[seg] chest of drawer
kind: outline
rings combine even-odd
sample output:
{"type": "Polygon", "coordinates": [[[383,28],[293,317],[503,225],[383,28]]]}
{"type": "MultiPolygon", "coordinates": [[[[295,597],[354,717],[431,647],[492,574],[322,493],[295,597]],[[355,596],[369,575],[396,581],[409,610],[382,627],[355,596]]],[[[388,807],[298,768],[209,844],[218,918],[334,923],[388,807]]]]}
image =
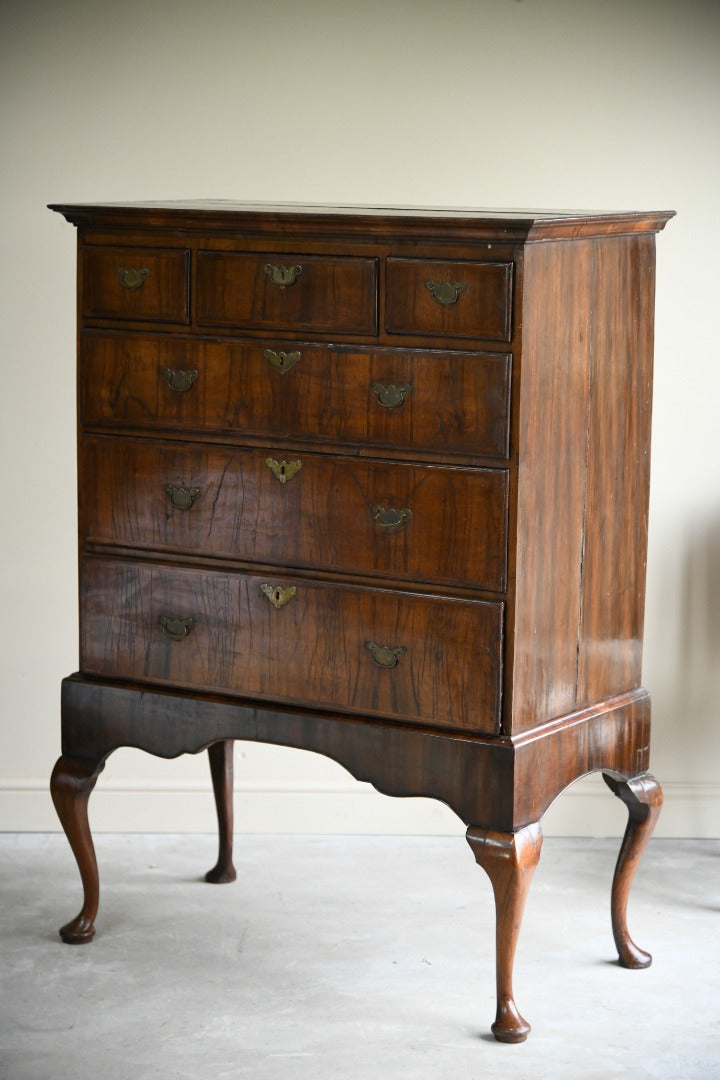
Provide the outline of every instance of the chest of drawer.
{"type": "Polygon", "coordinates": [[[430,582],[464,584],[502,592],[506,576],[507,473],[502,470],[418,466],[316,454],[284,455],[274,448],[237,450],[215,447],[88,435],[83,441],[82,466],[83,514],[88,541],[301,567],[312,567],[430,582]]]}
{"type": "Polygon", "coordinates": [[[82,263],[82,313],[89,318],[103,318],[185,324],[189,322],[189,277],[190,251],[179,249],[134,248],[91,246],[84,249],[82,263]]]}
{"type": "Polygon", "coordinates": [[[455,729],[491,733],[498,731],[503,604],[449,599],[333,585],[323,581],[230,574],[91,558],[84,560],[82,575],[82,669],[89,674],[297,703],[455,729]],[[475,657],[472,666],[457,662],[465,652],[475,657]]]}
{"type": "Polygon", "coordinates": [[[196,255],[197,324],[202,327],[229,327],[307,330],[365,334],[375,333],[377,325],[377,262],[373,259],[269,253],[231,253],[200,251],[196,255]]]}
{"type": "Polygon", "coordinates": [[[511,337],[512,289],[512,263],[504,262],[435,261],[391,258],[386,263],[386,330],[390,333],[422,334],[509,342],[511,337]]]}
{"type": "Polygon", "coordinates": [[[252,433],[262,436],[338,441],[372,446],[503,457],[508,455],[511,363],[509,355],[468,352],[346,348],[299,343],[230,342],[84,332],[80,343],[80,410],[84,424],[170,428],[185,432],[252,433]]]}
{"type": "Polygon", "coordinates": [[[513,998],[512,969],[525,898],[541,850],[541,816],[568,784],[599,769],[630,813],[612,888],[612,928],[622,966],[646,966],[651,960],[628,936],[625,910],[631,878],[663,801],[660,787],[649,773],[650,700],[640,682],[646,548],[655,236],[671,215],[257,205],[192,202],[54,207],[79,227],[80,670],[62,684],[62,752],[50,781],[52,798],[79,865],[84,907],[59,932],[72,945],[91,941],[100,896],[87,799],[110,752],[128,745],[168,758],[208,749],[219,827],[218,861],[205,877],[216,884],[236,878],[232,860],[233,740],[244,739],[323,753],[386,794],[437,798],[459,816],[476,859],[490,875],[496,906],[497,1039],[521,1043],[530,1031],[513,998]]]}

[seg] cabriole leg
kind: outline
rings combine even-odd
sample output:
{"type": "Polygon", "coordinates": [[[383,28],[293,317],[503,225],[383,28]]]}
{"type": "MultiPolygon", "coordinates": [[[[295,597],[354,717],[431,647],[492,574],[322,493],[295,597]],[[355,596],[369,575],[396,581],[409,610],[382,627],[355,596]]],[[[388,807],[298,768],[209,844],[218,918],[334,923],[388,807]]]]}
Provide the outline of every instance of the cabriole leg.
{"type": "Polygon", "coordinates": [[[542,837],[541,826],[537,822],[514,833],[503,833],[471,826],[467,831],[467,839],[478,863],[487,873],[492,883],[496,909],[496,956],[497,1014],[491,1030],[498,1041],[515,1043],[525,1041],[531,1029],[518,1010],[514,1000],[512,981],[514,958],[526,899],[533,874],[540,856],[542,837]]]}
{"type": "Polygon", "coordinates": [[[629,818],[614,873],[611,900],[612,927],[620,963],[624,967],[635,969],[648,967],[652,961],[651,955],[638,948],[629,935],[627,925],[627,908],[629,893],[633,878],[643,852],[652,833],[661,809],[663,800],[662,790],[657,780],[649,772],[628,780],[617,779],[609,774],[602,774],[610,790],[624,802],[628,810],[629,818]]]}
{"type": "Polygon", "coordinates": [[[82,909],[76,917],[60,929],[59,934],[66,944],[79,944],[89,942],[95,934],[94,921],[97,913],[99,900],[99,883],[96,857],[88,820],[88,801],[97,779],[104,766],[104,759],[100,762],[61,756],[56,764],[51,777],[50,788],[55,808],[76,859],[82,882],[84,897],[82,909]]]}
{"type": "Polygon", "coordinates": [[[218,820],[219,850],[217,865],[205,874],[205,880],[210,883],[228,883],[236,880],[236,873],[232,859],[233,831],[233,782],[234,778],[233,763],[233,740],[223,740],[208,747],[208,754],[218,820]]]}

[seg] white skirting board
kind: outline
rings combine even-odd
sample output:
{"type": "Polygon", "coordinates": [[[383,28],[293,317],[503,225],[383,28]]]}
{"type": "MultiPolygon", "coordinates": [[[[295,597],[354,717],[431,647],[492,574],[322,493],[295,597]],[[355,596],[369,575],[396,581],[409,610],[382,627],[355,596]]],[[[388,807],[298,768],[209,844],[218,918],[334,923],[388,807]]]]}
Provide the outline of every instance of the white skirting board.
{"type": "MultiPolygon", "coordinates": [[[[463,835],[462,822],[445,806],[433,799],[402,799],[383,796],[364,783],[319,781],[283,783],[240,781],[235,786],[235,828],[236,834],[463,835]]],[[[100,778],[90,801],[91,828],[96,832],[211,833],[217,828],[210,782],[145,780],[140,783],[100,778]]],[[[544,835],[588,837],[621,836],[627,818],[625,809],[597,776],[585,779],[562,794],[543,818],[544,835]]],[[[720,783],[664,782],[665,804],[654,835],[667,838],[720,838],[720,783]]],[[[0,832],[46,832],[60,829],[49,794],[47,779],[19,781],[0,781],[0,832]]]]}

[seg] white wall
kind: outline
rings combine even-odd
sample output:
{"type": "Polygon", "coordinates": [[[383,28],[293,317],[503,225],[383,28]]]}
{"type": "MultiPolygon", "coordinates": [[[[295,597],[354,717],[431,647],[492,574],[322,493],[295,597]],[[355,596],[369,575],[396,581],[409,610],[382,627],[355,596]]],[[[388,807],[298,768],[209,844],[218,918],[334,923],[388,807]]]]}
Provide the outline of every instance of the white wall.
{"type": "MultiPolygon", "coordinates": [[[[652,503],[644,681],[654,697],[653,769],[667,787],[659,834],[720,836],[718,704],[720,700],[720,358],[716,336],[720,115],[720,4],[711,0],[179,0],[42,0],[6,1],[0,8],[0,107],[2,111],[2,255],[0,393],[2,420],[0,667],[3,691],[0,727],[0,829],[55,829],[56,823],[45,786],[59,748],[58,689],[61,677],[76,668],[74,396],[74,229],[43,208],[47,202],[199,197],[412,204],[678,210],[678,216],[659,237],[652,503]]],[[[238,748],[238,826],[252,830],[461,832],[460,822],[439,803],[385,799],[351,780],[339,766],[306,753],[246,744],[238,748]]],[[[192,757],[166,763],[127,749],[113,755],[93,797],[91,814],[98,829],[201,830],[213,827],[206,762],[192,757]]],[[[548,833],[615,832],[625,821],[621,805],[588,779],[559,800],[546,819],[548,833]]]]}

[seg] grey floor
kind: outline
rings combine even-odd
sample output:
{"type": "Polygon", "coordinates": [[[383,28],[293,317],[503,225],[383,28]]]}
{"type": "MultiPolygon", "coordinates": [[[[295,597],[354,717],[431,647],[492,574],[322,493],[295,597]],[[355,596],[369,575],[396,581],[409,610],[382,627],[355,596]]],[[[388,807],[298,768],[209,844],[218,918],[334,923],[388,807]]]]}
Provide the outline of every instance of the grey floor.
{"type": "Polygon", "coordinates": [[[237,883],[227,886],[206,886],[200,875],[215,860],[212,836],[97,836],[103,895],[96,939],[90,946],[63,946],[55,929],[79,909],[79,880],[63,836],[0,834],[0,943],[0,1077],[4,1080],[170,1080],[275,1079],[449,1080],[647,1077],[692,1080],[720,1077],[720,841],[652,841],[638,873],[631,902],[631,929],[638,943],[655,954],[655,963],[647,971],[629,972],[614,964],[607,899],[618,842],[547,839],[531,891],[517,958],[515,986],[519,1006],[534,1028],[527,1044],[500,1046],[488,1033],[494,1013],[493,908],[489,884],[460,835],[456,838],[239,837],[236,846],[237,883]]]}

